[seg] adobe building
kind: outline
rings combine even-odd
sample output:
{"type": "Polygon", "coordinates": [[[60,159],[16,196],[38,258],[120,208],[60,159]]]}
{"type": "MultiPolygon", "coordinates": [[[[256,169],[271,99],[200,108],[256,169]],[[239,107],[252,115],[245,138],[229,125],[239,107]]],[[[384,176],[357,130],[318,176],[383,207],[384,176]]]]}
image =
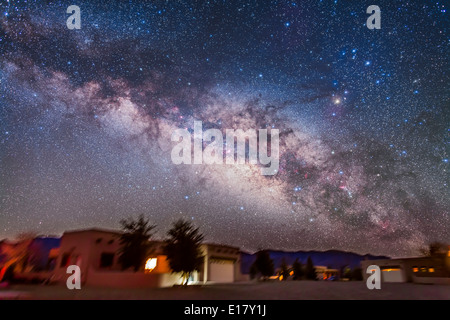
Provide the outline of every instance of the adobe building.
{"type": "Polygon", "coordinates": [[[363,276],[365,282],[370,275],[371,274],[366,273],[368,266],[373,265],[379,266],[381,271],[381,282],[411,282],[429,284],[450,284],[450,245],[448,251],[437,257],[426,257],[408,258],[394,259],[372,260],[363,260],[361,264],[363,271],[363,276]]]}
{"type": "MultiPolygon", "coordinates": [[[[140,271],[136,272],[132,270],[122,270],[119,260],[120,242],[119,244],[120,231],[93,228],[89,229],[64,232],[59,248],[52,250],[51,255],[56,257],[55,267],[51,281],[58,282],[65,282],[69,275],[66,271],[69,265],[76,265],[80,267],[82,284],[90,286],[117,287],[165,287],[182,283],[181,275],[172,273],[163,251],[164,241],[151,241],[152,247],[145,264],[140,271]]],[[[194,272],[189,280],[189,284],[214,283],[228,283],[246,279],[240,272],[240,248],[215,244],[202,244],[201,250],[204,257],[203,264],[198,272],[194,272]]]]}

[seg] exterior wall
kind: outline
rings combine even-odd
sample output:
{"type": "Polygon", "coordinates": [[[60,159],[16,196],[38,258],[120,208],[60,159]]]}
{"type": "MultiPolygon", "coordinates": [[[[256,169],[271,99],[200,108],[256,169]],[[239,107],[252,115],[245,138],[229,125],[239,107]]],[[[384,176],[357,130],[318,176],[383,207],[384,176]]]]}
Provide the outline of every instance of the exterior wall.
{"type": "Polygon", "coordinates": [[[238,248],[234,247],[214,244],[202,244],[202,253],[204,257],[204,262],[200,272],[199,273],[199,281],[206,283],[206,282],[211,281],[211,263],[215,260],[230,260],[233,264],[234,277],[233,281],[241,281],[246,279],[241,273],[240,267],[241,259],[241,254],[238,248]]]}
{"type": "Polygon", "coordinates": [[[414,283],[427,284],[433,284],[450,285],[450,278],[448,277],[444,278],[440,277],[419,277],[413,276],[413,281],[414,283]]]}
{"type": "Polygon", "coordinates": [[[118,257],[117,252],[120,247],[118,239],[118,234],[110,232],[90,230],[75,232],[65,232],[61,240],[61,244],[58,258],[56,259],[56,263],[54,277],[54,281],[65,281],[67,278],[66,270],[68,265],[79,265],[81,272],[81,279],[82,283],[85,283],[88,275],[88,270],[93,269],[100,269],[100,258],[102,253],[113,253],[114,257],[112,266],[107,268],[109,270],[120,270],[120,266],[118,262],[118,257]],[[69,255],[69,260],[67,263],[63,263],[63,258],[67,255],[69,255]]]}
{"type": "Polygon", "coordinates": [[[103,269],[110,270],[114,270],[118,271],[122,269],[119,263],[119,249],[120,251],[119,235],[104,233],[92,233],[90,236],[90,245],[91,243],[88,262],[90,266],[97,269],[102,269],[101,265],[100,265],[102,253],[113,254],[114,256],[113,262],[110,267],[106,267],[103,269]]]}
{"type": "Polygon", "coordinates": [[[182,279],[180,274],[162,273],[125,272],[115,271],[100,271],[93,269],[89,269],[89,277],[84,285],[98,287],[121,288],[146,288],[169,287],[177,284],[181,284],[182,279]]]}

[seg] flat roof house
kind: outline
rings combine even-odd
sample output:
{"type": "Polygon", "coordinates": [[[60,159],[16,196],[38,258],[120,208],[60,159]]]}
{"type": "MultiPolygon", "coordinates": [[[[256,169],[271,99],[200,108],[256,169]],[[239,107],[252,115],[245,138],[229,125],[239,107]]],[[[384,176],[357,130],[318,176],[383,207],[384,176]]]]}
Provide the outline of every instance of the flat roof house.
{"type": "Polygon", "coordinates": [[[450,245],[449,250],[439,257],[424,257],[408,258],[394,259],[372,260],[365,260],[361,262],[364,281],[366,281],[370,274],[366,273],[368,266],[373,265],[379,266],[381,271],[381,282],[405,282],[426,283],[430,284],[433,283],[450,284],[450,245]]]}
{"type": "MultiPolygon", "coordinates": [[[[91,228],[93,229],[77,230],[64,232],[57,252],[53,251],[53,255],[57,255],[52,281],[65,282],[68,276],[66,270],[69,265],[79,265],[81,272],[81,281],[83,285],[114,287],[163,287],[181,284],[181,275],[172,273],[163,251],[164,241],[151,241],[152,247],[142,271],[136,272],[129,270],[122,270],[119,261],[120,242],[119,244],[120,231],[91,228]]],[[[211,282],[222,283],[238,281],[244,279],[240,272],[240,248],[215,244],[203,244],[201,248],[204,258],[203,264],[199,271],[193,273],[189,283],[207,283],[211,282]]]]}

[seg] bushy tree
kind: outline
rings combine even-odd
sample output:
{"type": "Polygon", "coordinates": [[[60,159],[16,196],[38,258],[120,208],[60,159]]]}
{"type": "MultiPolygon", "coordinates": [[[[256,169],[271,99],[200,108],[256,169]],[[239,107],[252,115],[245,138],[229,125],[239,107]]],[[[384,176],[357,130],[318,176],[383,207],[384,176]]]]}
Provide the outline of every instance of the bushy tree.
{"type": "Polygon", "coordinates": [[[343,270],[343,277],[351,280],[352,276],[352,271],[350,267],[348,266],[346,266],[343,270]]]}
{"type": "Polygon", "coordinates": [[[152,236],[152,230],[157,226],[150,224],[149,220],[145,219],[143,215],[140,215],[136,221],[131,218],[120,220],[123,232],[119,239],[121,246],[119,253],[119,262],[123,269],[133,268],[135,272],[144,267],[145,262],[147,258],[150,247],[150,240],[152,236]]]}
{"type": "Polygon", "coordinates": [[[256,253],[256,259],[252,267],[260,274],[265,278],[268,277],[272,276],[274,272],[274,266],[273,261],[270,257],[269,252],[266,250],[261,250],[256,253]]]}
{"type": "Polygon", "coordinates": [[[258,271],[255,264],[252,264],[249,271],[250,277],[250,279],[254,279],[258,273],[258,271]]]}
{"type": "Polygon", "coordinates": [[[316,271],[312,261],[311,257],[308,257],[305,270],[305,275],[307,279],[312,280],[316,280],[316,271]]]}
{"type": "Polygon", "coordinates": [[[283,258],[281,262],[279,275],[281,276],[283,281],[287,280],[289,276],[289,272],[290,272],[289,268],[284,258],[283,258]]]}
{"type": "Polygon", "coordinates": [[[201,248],[201,244],[203,240],[203,236],[199,231],[199,229],[194,227],[190,222],[181,219],[173,223],[172,227],[168,232],[169,237],[166,242],[164,249],[166,255],[172,272],[181,273],[186,285],[193,271],[199,270],[199,269],[203,262],[203,258],[201,248]]]}
{"type": "Polygon", "coordinates": [[[303,277],[304,271],[303,273],[303,268],[301,263],[297,258],[294,262],[292,266],[293,274],[293,279],[295,280],[299,280],[303,277]]]}
{"type": "Polygon", "coordinates": [[[362,281],[363,279],[362,268],[354,268],[351,273],[351,280],[358,281],[362,281]]]}
{"type": "Polygon", "coordinates": [[[425,256],[430,257],[434,257],[432,258],[438,257],[438,258],[446,255],[448,248],[446,245],[440,242],[436,241],[429,243],[428,248],[424,248],[420,249],[420,252],[425,256]]]}

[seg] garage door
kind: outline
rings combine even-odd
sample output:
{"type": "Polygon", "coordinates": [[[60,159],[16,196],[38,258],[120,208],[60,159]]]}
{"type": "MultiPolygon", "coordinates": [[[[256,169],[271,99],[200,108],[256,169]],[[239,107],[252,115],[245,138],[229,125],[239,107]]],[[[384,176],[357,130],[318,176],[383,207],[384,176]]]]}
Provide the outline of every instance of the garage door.
{"type": "Polygon", "coordinates": [[[234,262],[230,260],[223,260],[213,259],[215,260],[210,260],[209,272],[210,278],[209,276],[209,281],[220,283],[233,282],[234,280],[234,262]]]}
{"type": "Polygon", "coordinates": [[[404,282],[402,269],[398,268],[388,268],[386,269],[382,269],[382,281],[385,282],[404,282]]]}

